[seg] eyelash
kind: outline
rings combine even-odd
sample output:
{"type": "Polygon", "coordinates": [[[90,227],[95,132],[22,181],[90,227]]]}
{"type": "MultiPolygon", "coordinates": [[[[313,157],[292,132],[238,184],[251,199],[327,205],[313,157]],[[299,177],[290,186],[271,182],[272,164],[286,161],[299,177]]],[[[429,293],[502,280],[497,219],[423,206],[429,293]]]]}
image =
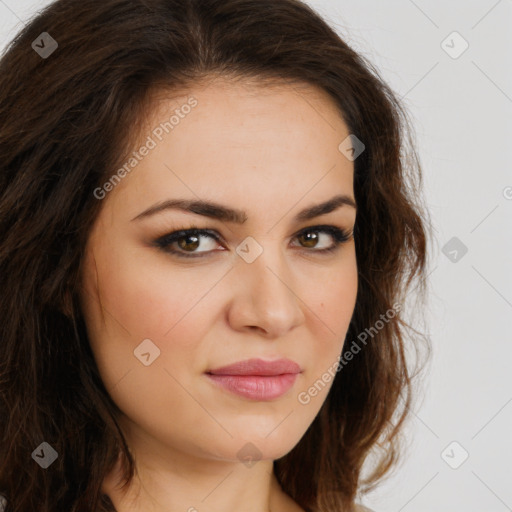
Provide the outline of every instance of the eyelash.
{"type": "MultiPolygon", "coordinates": [[[[206,229],[202,229],[192,226],[191,228],[178,230],[157,239],[154,243],[158,248],[167,253],[173,254],[179,257],[188,258],[199,258],[209,254],[214,251],[205,251],[197,253],[188,253],[185,251],[173,249],[170,248],[171,244],[188,236],[205,236],[214,240],[219,243],[222,242],[220,238],[214,231],[206,229]]],[[[313,232],[329,234],[334,240],[334,246],[323,249],[311,249],[311,252],[323,254],[327,255],[337,250],[341,244],[350,240],[352,233],[330,225],[320,225],[306,228],[297,233],[294,238],[300,237],[302,235],[313,232]]],[[[303,249],[308,250],[305,246],[303,249]]]]}

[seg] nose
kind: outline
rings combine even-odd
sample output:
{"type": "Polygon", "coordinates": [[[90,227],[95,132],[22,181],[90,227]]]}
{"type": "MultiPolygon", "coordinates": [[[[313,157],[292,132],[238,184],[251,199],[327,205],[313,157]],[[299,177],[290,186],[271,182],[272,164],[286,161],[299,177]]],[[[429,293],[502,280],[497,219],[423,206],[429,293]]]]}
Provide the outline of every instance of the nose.
{"type": "Polygon", "coordinates": [[[258,331],[270,338],[282,337],[305,321],[304,304],[300,297],[300,290],[296,290],[296,283],[287,263],[280,256],[274,257],[269,249],[265,249],[262,254],[250,264],[240,258],[236,262],[231,278],[235,282],[232,286],[234,292],[228,311],[228,320],[232,328],[241,331],[258,331]]]}

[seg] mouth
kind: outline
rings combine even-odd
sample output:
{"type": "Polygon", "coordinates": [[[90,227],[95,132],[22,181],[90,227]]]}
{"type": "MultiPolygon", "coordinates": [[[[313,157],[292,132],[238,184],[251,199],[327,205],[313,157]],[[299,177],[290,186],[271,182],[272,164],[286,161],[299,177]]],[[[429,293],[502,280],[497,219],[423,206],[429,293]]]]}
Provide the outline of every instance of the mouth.
{"type": "Polygon", "coordinates": [[[291,389],[302,370],[298,364],[288,359],[282,359],[274,361],[264,361],[260,359],[250,359],[205,372],[209,379],[219,386],[235,394],[252,400],[263,401],[279,398],[291,389]]]}

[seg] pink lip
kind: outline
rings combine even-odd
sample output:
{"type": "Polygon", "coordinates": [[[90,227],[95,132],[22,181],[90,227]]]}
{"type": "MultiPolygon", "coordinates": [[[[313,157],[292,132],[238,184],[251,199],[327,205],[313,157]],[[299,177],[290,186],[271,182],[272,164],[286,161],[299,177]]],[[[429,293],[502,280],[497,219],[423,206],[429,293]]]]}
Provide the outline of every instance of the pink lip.
{"type": "Polygon", "coordinates": [[[289,359],[283,359],[268,362],[260,359],[251,359],[205,372],[207,376],[222,387],[238,395],[255,400],[268,400],[280,397],[292,387],[298,375],[302,371],[299,365],[289,359]]]}

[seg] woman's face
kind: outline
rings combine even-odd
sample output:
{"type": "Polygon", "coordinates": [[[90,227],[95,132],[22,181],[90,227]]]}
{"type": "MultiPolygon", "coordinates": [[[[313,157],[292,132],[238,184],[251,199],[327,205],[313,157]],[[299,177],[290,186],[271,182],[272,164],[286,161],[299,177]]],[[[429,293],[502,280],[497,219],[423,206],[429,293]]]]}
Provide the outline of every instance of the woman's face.
{"type": "Polygon", "coordinates": [[[327,383],[306,403],[298,399],[338,360],[355,305],[358,282],[354,238],[337,244],[335,231],[353,232],[356,209],[343,201],[326,210],[313,208],[341,195],[353,200],[353,162],[337,148],[350,134],[328,95],[308,86],[264,88],[216,81],[171,100],[160,100],[137,148],[136,165],[117,175],[123,178],[106,195],[89,239],[84,263],[82,304],[92,349],[105,387],[124,415],[120,418],[129,442],[156,458],[176,454],[217,460],[278,459],[294,447],[315,418],[333,382],[327,383]],[[251,358],[269,362],[286,359],[296,363],[296,368],[270,368],[273,376],[247,365],[245,377],[229,369],[213,377],[207,372],[251,358]],[[194,227],[207,232],[164,241],[165,235],[194,227]],[[170,207],[151,213],[153,206],[180,200],[184,208],[170,207]],[[186,201],[215,203],[186,209],[186,201]],[[315,226],[332,226],[332,234],[315,226]]]}

